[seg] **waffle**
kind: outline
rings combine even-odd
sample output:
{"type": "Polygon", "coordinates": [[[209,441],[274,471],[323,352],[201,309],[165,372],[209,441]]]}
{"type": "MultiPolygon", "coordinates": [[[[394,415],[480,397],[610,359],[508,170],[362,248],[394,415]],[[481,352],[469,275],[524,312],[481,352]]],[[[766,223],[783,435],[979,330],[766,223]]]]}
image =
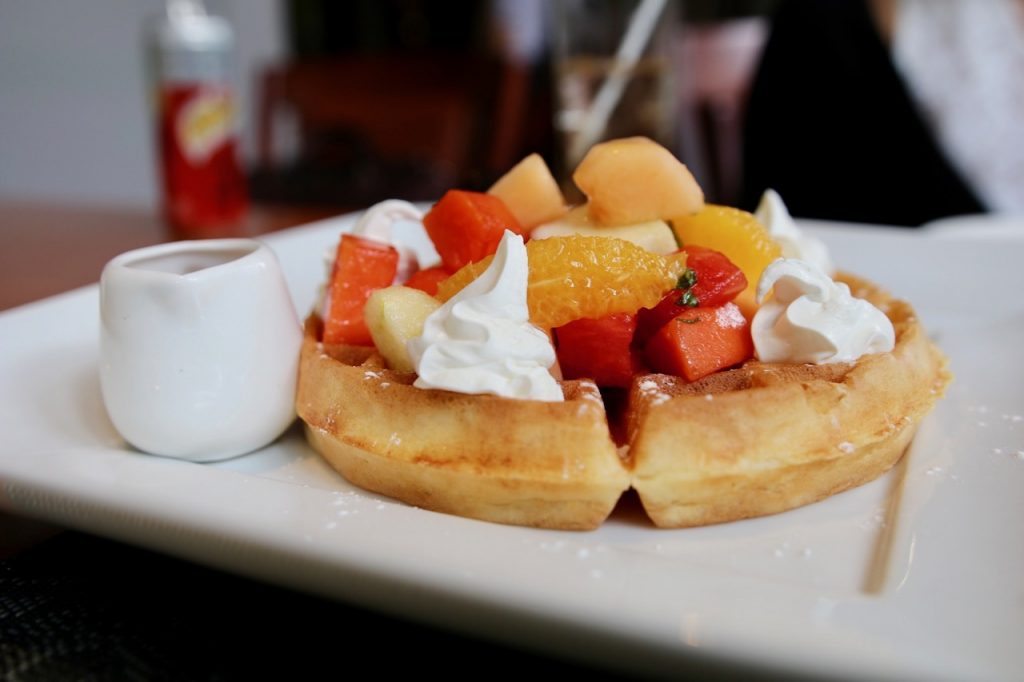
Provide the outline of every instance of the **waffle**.
{"type": "Polygon", "coordinates": [[[627,408],[632,482],[650,519],[660,527],[697,526],[771,514],[811,503],[877,478],[900,459],[921,420],[939,398],[949,380],[945,359],[929,340],[910,306],[855,276],[840,275],[856,296],[870,300],[890,318],[896,331],[896,345],[892,352],[865,356],[852,364],[800,365],[750,363],[691,384],[663,374],[636,378],[631,389],[627,408]]]}
{"type": "Polygon", "coordinates": [[[308,319],[301,357],[296,407],[312,446],[349,481],[361,487],[428,509],[501,523],[560,529],[591,529],[601,525],[629,484],[629,475],[609,434],[605,409],[596,385],[589,381],[563,381],[564,402],[525,401],[412,387],[415,375],[386,369],[380,356],[369,347],[326,347],[318,341],[318,320],[308,319]]]}
{"type": "Polygon", "coordinates": [[[564,403],[549,403],[413,388],[414,374],[390,371],[372,348],[323,345],[319,340],[319,320],[307,320],[296,406],[311,445],[351,483],[419,507],[495,522],[558,529],[592,529],[603,523],[624,491],[633,486],[651,520],[659,527],[697,526],[771,514],[808,504],[876,478],[898,462],[922,418],[938,399],[949,379],[944,356],[932,345],[909,305],[850,275],[841,276],[855,294],[870,300],[891,318],[897,335],[894,351],[865,357],[852,364],[822,366],[751,363],[690,383],[665,375],[635,376],[619,428],[611,429],[601,395],[591,381],[563,381],[564,403]],[[624,447],[617,447],[610,433],[625,432],[624,447]]]}

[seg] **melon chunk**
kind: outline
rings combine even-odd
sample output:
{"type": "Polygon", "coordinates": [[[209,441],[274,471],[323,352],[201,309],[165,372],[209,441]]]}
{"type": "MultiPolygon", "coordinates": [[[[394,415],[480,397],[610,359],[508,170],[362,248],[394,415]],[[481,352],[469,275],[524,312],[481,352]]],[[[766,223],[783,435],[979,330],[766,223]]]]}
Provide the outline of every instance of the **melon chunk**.
{"type": "Polygon", "coordinates": [[[665,148],[646,137],[632,137],[606,142],[593,146],[576,169],[572,179],[588,198],[590,216],[598,223],[604,225],[626,225],[658,220],[666,220],[695,213],[704,206],[703,192],[688,169],[665,148]]]}
{"type": "Polygon", "coordinates": [[[407,340],[422,335],[425,319],[440,306],[439,301],[422,291],[404,286],[392,286],[374,291],[368,299],[364,309],[364,317],[374,344],[385,360],[389,368],[403,372],[411,372],[416,371],[406,346],[407,340]]]}
{"type": "Polygon", "coordinates": [[[589,215],[589,207],[585,204],[573,209],[566,215],[560,219],[537,226],[531,233],[532,240],[576,234],[590,236],[603,236],[626,240],[654,253],[665,255],[675,252],[679,247],[672,229],[665,221],[658,220],[630,225],[614,226],[602,226],[594,224],[589,215]]]}
{"type": "Polygon", "coordinates": [[[537,225],[554,220],[566,214],[568,210],[563,194],[543,158],[538,153],[532,153],[503,175],[487,192],[501,199],[515,217],[524,231],[528,232],[537,225]]]}

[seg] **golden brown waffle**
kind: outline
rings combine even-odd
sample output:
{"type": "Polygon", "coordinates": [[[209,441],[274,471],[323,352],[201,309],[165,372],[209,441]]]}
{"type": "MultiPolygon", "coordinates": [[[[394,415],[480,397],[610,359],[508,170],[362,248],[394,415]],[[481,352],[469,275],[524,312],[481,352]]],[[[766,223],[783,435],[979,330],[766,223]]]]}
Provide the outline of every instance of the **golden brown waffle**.
{"type": "Polygon", "coordinates": [[[695,526],[766,515],[801,506],[875,479],[899,460],[924,415],[930,410],[950,379],[945,359],[929,340],[911,308],[863,280],[843,274],[854,294],[872,301],[893,321],[897,344],[892,352],[866,356],[851,365],[788,365],[751,362],[739,369],[723,372],[691,385],[663,375],[640,377],[633,383],[628,410],[632,481],[650,518],[660,527],[695,526]]]}
{"type": "Polygon", "coordinates": [[[910,307],[862,280],[844,275],[854,294],[871,300],[893,320],[897,345],[892,352],[863,357],[854,364],[821,366],[751,363],[692,383],[664,375],[636,376],[624,412],[628,445],[621,457],[611,437],[605,407],[592,381],[563,381],[564,403],[545,403],[413,388],[414,375],[388,370],[372,348],[324,347],[318,340],[318,320],[307,321],[296,403],[311,445],[353,484],[428,509],[496,522],[549,528],[590,529],[602,524],[625,489],[635,487],[650,518],[660,527],[696,526],[770,514],[807,504],[876,478],[900,459],[923,416],[930,410],[950,379],[944,356],[932,345],[910,307]]]}
{"type": "Polygon", "coordinates": [[[307,322],[297,398],[297,413],[306,423],[307,436],[312,446],[352,483],[423,508],[502,523],[561,529],[592,529],[602,524],[629,483],[629,475],[609,434],[604,407],[596,385],[588,381],[563,381],[564,403],[526,401],[414,388],[415,375],[388,370],[373,349],[325,348],[316,340],[316,322],[307,322]]]}

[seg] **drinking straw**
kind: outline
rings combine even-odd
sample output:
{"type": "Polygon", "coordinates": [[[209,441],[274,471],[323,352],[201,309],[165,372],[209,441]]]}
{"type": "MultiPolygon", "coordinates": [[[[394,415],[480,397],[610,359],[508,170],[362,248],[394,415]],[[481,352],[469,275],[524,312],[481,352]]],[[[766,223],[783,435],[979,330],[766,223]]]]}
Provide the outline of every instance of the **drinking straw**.
{"type": "Polygon", "coordinates": [[[599,139],[622,96],[630,74],[634,69],[644,49],[649,42],[666,4],[667,0],[641,0],[630,19],[629,25],[619,46],[611,69],[588,110],[583,116],[583,120],[570,148],[570,159],[578,160],[599,139]]]}

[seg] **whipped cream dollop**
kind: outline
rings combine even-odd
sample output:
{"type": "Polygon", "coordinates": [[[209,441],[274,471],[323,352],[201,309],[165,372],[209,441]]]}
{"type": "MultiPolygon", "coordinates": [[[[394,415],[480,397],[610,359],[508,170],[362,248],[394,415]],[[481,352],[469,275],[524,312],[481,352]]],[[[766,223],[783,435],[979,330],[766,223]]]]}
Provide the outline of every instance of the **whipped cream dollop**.
{"type": "Polygon", "coordinates": [[[826,246],[820,239],[806,234],[799,229],[779,194],[771,189],[766,189],[755,211],[755,217],[769,232],[774,239],[780,244],[784,258],[798,259],[811,263],[827,275],[833,274],[835,269],[826,246]]]}
{"type": "Polygon", "coordinates": [[[422,223],[424,213],[414,205],[406,201],[394,199],[389,199],[378,203],[367,209],[360,217],[353,229],[353,233],[389,243],[391,242],[393,224],[402,221],[422,223]]]}
{"type": "Polygon", "coordinates": [[[434,388],[472,394],[491,394],[503,397],[557,402],[564,400],[561,387],[547,369],[555,364],[555,352],[547,335],[528,321],[527,292],[528,270],[527,254],[522,237],[506,230],[490,265],[481,275],[427,318],[422,335],[409,340],[407,346],[418,376],[414,385],[421,388],[434,388]]]}
{"type": "Polygon", "coordinates": [[[420,268],[415,251],[408,247],[393,242],[393,226],[400,222],[410,222],[422,225],[424,213],[414,205],[406,201],[394,199],[389,199],[373,205],[362,214],[352,230],[352,234],[364,237],[391,245],[399,252],[399,262],[394,284],[401,284],[420,268]]]}
{"type": "Polygon", "coordinates": [[[861,355],[891,351],[895,344],[895,333],[892,323],[884,313],[868,301],[853,297],[847,285],[833,280],[813,264],[795,259],[778,259],[767,267],[760,278],[757,289],[757,299],[761,306],[753,318],[751,329],[756,355],[762,362],[791,362],[820,364],[856,361],[861,355]],[[774,290],[774,297],[766,302],[767,295],[774,290]]]}

